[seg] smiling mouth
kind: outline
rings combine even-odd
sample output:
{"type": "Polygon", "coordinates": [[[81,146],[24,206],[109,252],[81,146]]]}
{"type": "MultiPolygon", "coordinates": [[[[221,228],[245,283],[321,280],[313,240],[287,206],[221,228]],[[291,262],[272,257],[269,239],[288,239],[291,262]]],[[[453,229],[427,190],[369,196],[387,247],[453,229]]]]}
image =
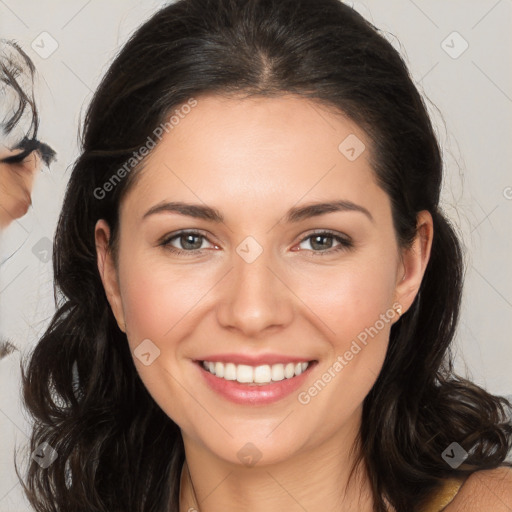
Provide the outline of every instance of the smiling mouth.
{"type": "Polygon", "coordinates": [[[237,381],[238,383],[258,386],[262,386],[285,380],[289,380],[300,375],[308,370],[316,361],[306,361],[295,363],[281,363],[270,365],[265,365],[253,366],[241,364],[207,361],[198,361],[203,369],[220,379],[228,381],[237,381]]]}

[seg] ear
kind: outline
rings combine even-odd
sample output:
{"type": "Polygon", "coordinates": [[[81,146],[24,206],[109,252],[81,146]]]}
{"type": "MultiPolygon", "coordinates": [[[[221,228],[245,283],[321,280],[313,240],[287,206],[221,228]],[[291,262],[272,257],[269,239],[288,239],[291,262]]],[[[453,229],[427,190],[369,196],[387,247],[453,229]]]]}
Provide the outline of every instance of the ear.
{"type": "Polygon", "coordinates": [[[105,220],[101,219],[96,223],[95,230],[95,240],[97,256],[97,265],[106,295],[111,308],[120,329],[126,333],[126,329],[125,318],[122,303],[117,272],[112,253],[109,243],[110,239],[110,228],[105,220]]]}
{"type": "Polygon", "coordinates": [[[396,302],[400,304],[402,314],[408,310],[412,304],[419,290],[430,256],[434,232],[433,225],[433,220],[429,211],[425,210],[418,213],[417,220],[416,236],[410,248],[401,250],[401,265],[399,265],[395,290],[395,294],[396,302]]]}

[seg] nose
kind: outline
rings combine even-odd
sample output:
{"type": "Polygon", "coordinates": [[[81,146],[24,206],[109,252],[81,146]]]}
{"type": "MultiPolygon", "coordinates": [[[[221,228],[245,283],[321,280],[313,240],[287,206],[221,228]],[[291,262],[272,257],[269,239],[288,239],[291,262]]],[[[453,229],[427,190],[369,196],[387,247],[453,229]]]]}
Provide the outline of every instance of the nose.
{"type": "Polygon", "coordinates": [[[237,331],[246,338],[259,338],[271,331],[284,328],[289,325],[293,317],[293,293],[287,285],[283,270],[267,254],[266,250],[253,261],[249,262],[237,254],[233,255],[234,267],[222,283],[223,288],[217,309],[217,318],[220,324],[226,329],[237,331]]]}

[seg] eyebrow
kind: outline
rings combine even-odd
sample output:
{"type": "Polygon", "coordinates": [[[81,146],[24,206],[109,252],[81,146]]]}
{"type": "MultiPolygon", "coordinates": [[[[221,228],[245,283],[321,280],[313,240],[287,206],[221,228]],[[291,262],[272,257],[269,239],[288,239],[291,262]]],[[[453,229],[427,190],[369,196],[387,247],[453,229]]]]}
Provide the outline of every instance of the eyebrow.
{"type": "MultiPolygon", "coordinates": [[[[372,222],[374,222],[374,218],[368,210],[362,206],[347,200],[335,200],[337,201],[314,203],[303,206],[293,207],[285,214],[285,223],[295,223],[310,218],[334,212],[342,212],[353,211],[363,213],[372,222]]],[[[196,218],[220,223],[224,223],[224,217],[217,209],[204,205],[190,204],[182,202],[162,202],[152,207],[144,214],[143,220],[152,215],[166,212],[175,213],[196,218]]]]}

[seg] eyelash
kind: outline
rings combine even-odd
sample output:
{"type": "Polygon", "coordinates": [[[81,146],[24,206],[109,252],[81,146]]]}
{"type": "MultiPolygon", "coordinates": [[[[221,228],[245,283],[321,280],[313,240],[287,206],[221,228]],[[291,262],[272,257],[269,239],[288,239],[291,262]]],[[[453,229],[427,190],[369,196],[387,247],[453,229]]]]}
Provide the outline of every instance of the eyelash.
{"type": "Polygon", "coordinates": [[[26,150],[21,153],[17,154],[18,155],[8,157],[2,160],[2,163],[11,164],[17,164],[21,163],[31,155],[32,151],[28,151],[26,150]]]}
{"type": "MultiPolygon", "coordinates": [[[[337,233],[327,230],[319,230],[311,233],[299,241],[299,245],[305,241],[316,236],[324,235],[325,236],[330,237],[339,242],[339,245],[333,248],[322,251],[307,250],[316,256],[322,256],[353,248],[353,242],[349,239],[336,234],[337,233]]],[[[170,242],[184,235],[192,235],[201,237],[207,239],[206,235],[197,231],[181,231],[165,238],[158,244],[176,255],[190,256],[191,255],[202,255],[206,249],[185,250],[179,249],[170,245],[170,242]]]]}

